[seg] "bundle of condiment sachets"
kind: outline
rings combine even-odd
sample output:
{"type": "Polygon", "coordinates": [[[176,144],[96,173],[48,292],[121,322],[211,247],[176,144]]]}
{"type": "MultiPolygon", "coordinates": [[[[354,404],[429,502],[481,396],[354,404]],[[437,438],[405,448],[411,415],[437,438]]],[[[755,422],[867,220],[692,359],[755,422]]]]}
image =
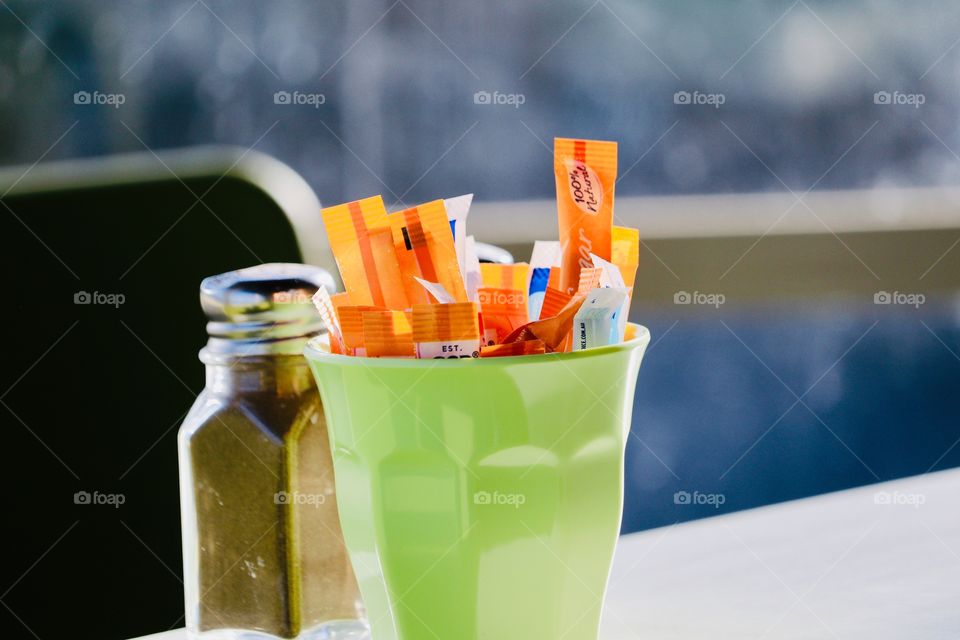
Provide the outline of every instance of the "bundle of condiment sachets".
{"type": "Polygon", "coordinates": [[[473,195],[434,201],[389,214],[380,195],[323,209],[322,216],[346,291],[332,294],[322,287],[313,298],[328,330],[331,352],[350,356],[406,358],[458,358],[512,356],[582,350],[623,341],[639,255],[639,230],[612,224],[617,165],[616,142],[556,138],[553,148],[559,223],[559,241],[536,241],[529,264],[479,264],[473,236],[466,235],[466,220],[473,195]]]}

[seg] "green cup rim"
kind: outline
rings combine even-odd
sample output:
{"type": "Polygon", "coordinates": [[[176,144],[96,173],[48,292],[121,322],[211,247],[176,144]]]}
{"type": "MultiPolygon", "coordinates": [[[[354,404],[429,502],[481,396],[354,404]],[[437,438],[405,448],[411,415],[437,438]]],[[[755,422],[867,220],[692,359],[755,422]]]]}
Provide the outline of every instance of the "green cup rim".
{"type": "Polygon", "coordinates": [[[407,368],[418,369],[438,367],[461,367],[500,366],[520,364],[530,364],[559,361],[564,362],[584,358],[596,357],[617,352],[628,351],[648,345],[650,338],[649,330],[644,326],[634,323],[628,323],[636,329],[636,335],[633,339],[616,344],[579,351],[559,353],[481,358],[433,359],[399,358],[379,358],[357,357],[331,353],[323,347],[329,343],[326,334],[311,339],[304,349],[303,354],[309,361],[352,366],[361,366],[375,368],[407,368]]]}

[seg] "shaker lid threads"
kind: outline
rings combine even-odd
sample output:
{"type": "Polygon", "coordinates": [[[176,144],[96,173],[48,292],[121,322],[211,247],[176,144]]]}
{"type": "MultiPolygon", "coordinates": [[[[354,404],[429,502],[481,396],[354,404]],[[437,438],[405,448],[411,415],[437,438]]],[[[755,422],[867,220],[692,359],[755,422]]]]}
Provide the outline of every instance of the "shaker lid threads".
{"type": "Polygon", "coordinates": [[[209,277],[203,280],[200,287],[200,303],[208,318],[207,331],[210,337],[207,348],[217,352],[250,355],[284,352],[298,353],[302,346],[290,342],[311,337],[324,331],[322,322],[310,299],[321,285],[334,290],[335,284],[329,272],[317,266],[288,263],[269,263],[209,277]]]}

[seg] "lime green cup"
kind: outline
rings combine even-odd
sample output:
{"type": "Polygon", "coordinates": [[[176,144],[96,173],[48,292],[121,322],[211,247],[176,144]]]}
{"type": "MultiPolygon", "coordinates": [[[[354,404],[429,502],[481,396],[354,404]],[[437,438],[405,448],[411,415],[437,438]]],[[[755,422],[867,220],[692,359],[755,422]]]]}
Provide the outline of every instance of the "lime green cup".
{"type": "Polygon", "coordinates": [[[369,617],[374,640],[596,640],[605,591],[622,515],[624,451],[629,432],[636,377],[649,337],[648,329],[632,324],[625,343],[572,353],[481,359],[426,360],[357,358],[330,354],[317,339],[305,351],[319,386],[332,445],[338,505],[344,537],[369,617]]]}

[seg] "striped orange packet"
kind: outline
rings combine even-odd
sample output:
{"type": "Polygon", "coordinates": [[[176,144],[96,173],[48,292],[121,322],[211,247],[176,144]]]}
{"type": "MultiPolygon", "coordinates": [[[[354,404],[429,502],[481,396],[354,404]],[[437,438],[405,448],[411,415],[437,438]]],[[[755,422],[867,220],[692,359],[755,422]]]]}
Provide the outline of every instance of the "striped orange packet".
{"type": "Polygon", "coordinates": [[[392,229],[395,252],[399,263],[403,287],[410,304],[428,304],[432,301],[422,286],[414,280],[414,276],[440,284],[460,303],[468,300],[443,199],[389,214],[387,218],[392,229]]]}
{"type": "Polygon", "coordinates": [[[527,291],[529,278],[529,264],[525,263],[503,264],[489,263],[480,264],[483,286],[527,291]]]}
{"type": "Polygon", "coordinates": [[[556,288],[548,287],[545,293],[544,299],[540,315],[540,319],[544,319],[557,316],[570,301],[572,295],[562,292],[556,288]]]}
{"type": "Polygon", "coordinates": [[[504,341],[504,343],[512,343],[538,339],[543,341],[547,352],[560,352],[566,350],[570,339],[574,317],[586,298],[583,294],[574,295],[560,313],[553,317],[543,319],[529,323],[512,332],[504,341]]]}
{"type": "Polygon", "coordinates": [[[610,261],[618,267],[623,277],[625,286],[629,289],[631,297],[635,281],[636,274],[639,263],[639,248],[640,235],[638,229],[618,226],[614,226],[612,234],[612,256],[610,261]]]}
{"type": "Polygon", "coordinates": [[[438,359],[479,357],[480,341],[481,337],[478,318],[478,305],[471,302],[463,303],[414,305],[412,312],[413,337],[417,358],[426,359],[438,359]]]}
{"type": "Polygon", "coordinates": [[[617,146],[616,142],[557,138],[554,142],[554,160],[559,226],[559,238],[562,250],[560,290],[571,294],[577,291],[580,269],[592,266],[590,252],[608,260],[611,256],[611,240],[613,220],[614,191],[617,172],[617,146]]]}
{"type": "Polygon", "coordinates": [[[501,357],[531,355],[547,353],[544,341],[537,339],[518,342],[481,347],[480,352],[480,357],[501,357]]]}
{"type": "Polygon", "coordinates": [[[344,350],[345,355],[366,356],[362,315],[366,312],[386,310],[382,307],[367,305],[343,305],[339,307],[335,307],[341,330],[344,350]]]}
{"type": "Polygon", "coordinates": [[[578,286],[577,293],[587,293],[600,286],[602,272],[601,268],[592,266],[588,268],[582,268],[580,272],[579,282],[578,286]]]}
{"type": "Polygon", "coordinates": [[[413,341],[410,311],[386,310],[384,311],[362,311],[362,332],[367,357],[391,357],[412,358],[416,356],[413,341]]]}
{"type": "Polygon", "coordinates": [[[385,207],[381,196],[376,196],[326,208],[321,212],[333,253],[346,289],[354,304],[400,309],[410,307],[401,281],[400,267],[393,246],[392,237],[385,207]]]}
{"type": "Polygon", "coordinates": [[[484,345],[498,344],[509,334],[517,328],[528,322],[529,318],[525,292],[521,290],[490,287],[480,287],[478,291],[483,324],[483,341],[484,345]]]}

